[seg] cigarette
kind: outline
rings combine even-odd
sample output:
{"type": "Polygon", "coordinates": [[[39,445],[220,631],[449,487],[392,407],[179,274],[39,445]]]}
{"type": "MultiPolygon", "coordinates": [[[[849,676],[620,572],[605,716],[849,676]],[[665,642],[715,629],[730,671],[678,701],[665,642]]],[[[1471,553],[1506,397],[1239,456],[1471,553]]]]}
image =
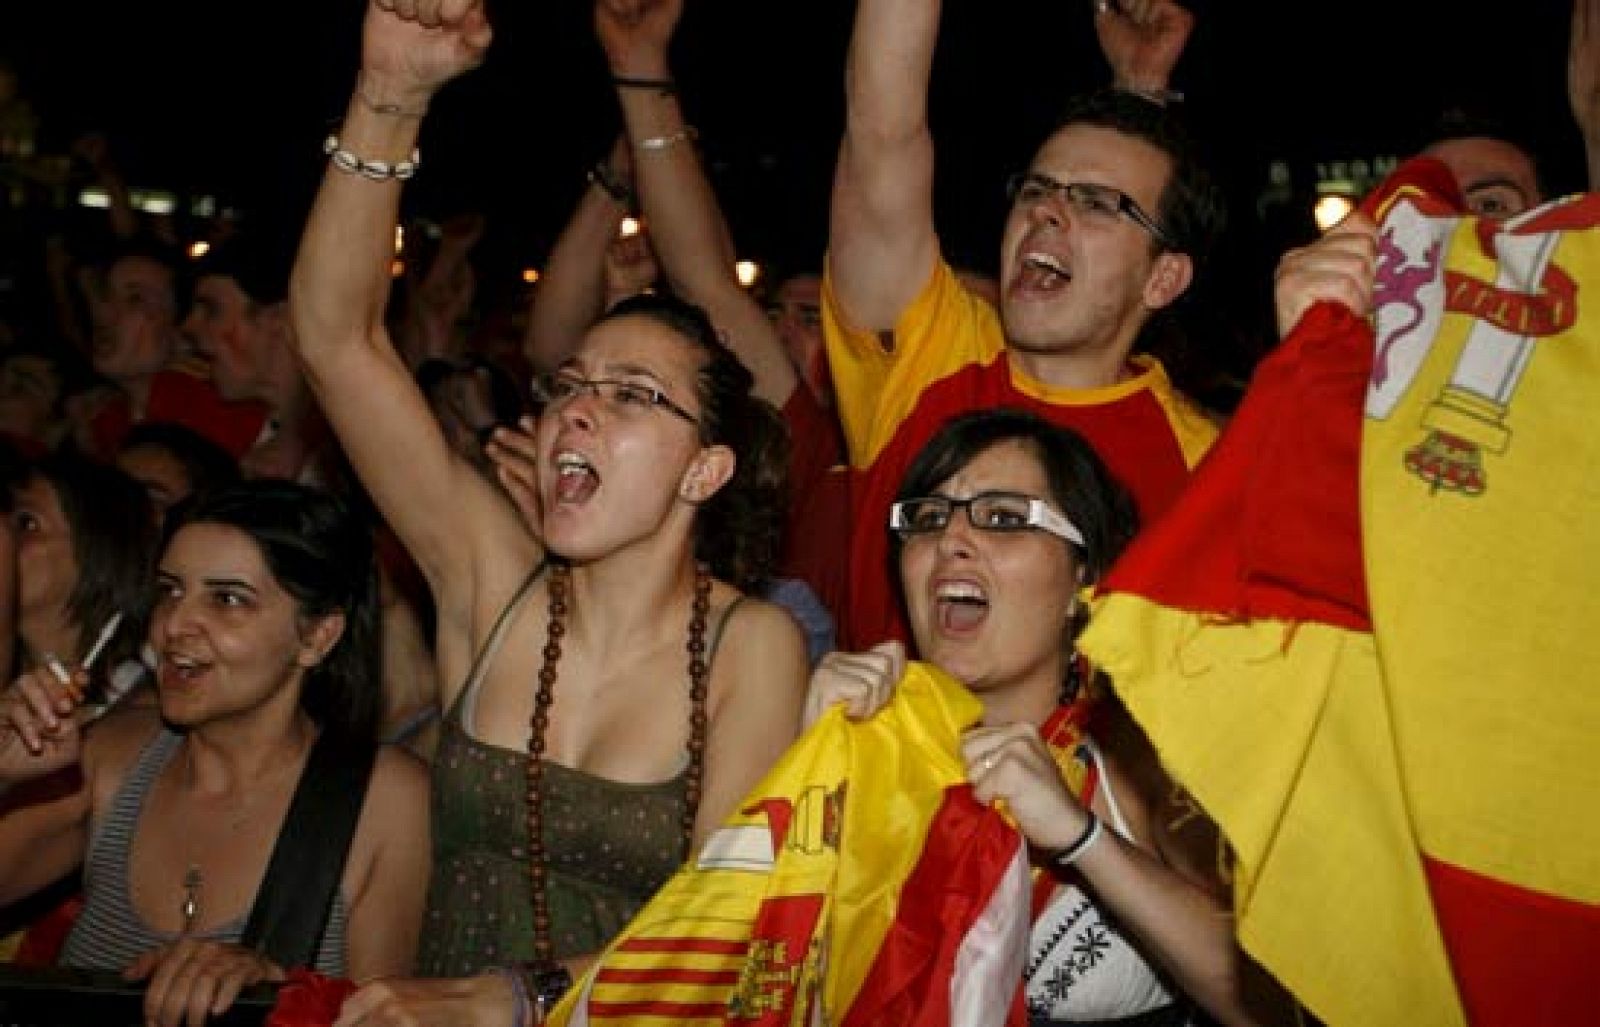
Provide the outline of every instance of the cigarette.
{"type": "Polygon", "coordinates": [[[102,629],[95,642],[82,662],[81,667],[86,671],[90,669],[114,636],[123,619],[123,611],[116,611],[109,618],[102,629]]]}
{"type": "Polygon", "coordinates": [[[43,662],[45,666],[61,685],[67,689],[75,704],[81,702],[85,695],[76,685],[70,672],[57,656],[52,653],[46,653],[43,657],[43,662]]]}

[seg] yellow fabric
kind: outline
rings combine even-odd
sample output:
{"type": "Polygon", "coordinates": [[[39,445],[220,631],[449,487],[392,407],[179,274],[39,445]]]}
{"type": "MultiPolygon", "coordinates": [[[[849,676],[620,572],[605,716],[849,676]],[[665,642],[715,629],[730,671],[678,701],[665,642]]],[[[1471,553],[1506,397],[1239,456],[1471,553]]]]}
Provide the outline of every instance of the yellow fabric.
{"type": "Polygon", "coordinates": [[[1404,189],[1385,208],[1373,381],[1362,440],[1361,527],[1374,634],[1351,633],[1320,624],[1229,624],[1123,593],[1099,600],[1081,648],[1107,671],[1169,768],[1224,829],[1237,855],[1239,935],[1243,944],[1321,1018],[1333,1024],[1458,1023],[1464,1020],[1422,871],[1424,855],[1517,886],[1583,903],[1600,897],[1600,503],[1600,442],[1593,385],[1600,380],[1600,311],[1583,304],[1584,288],[1600,278],[1600,201],[1546,208],[1494,235],[1488,226],[1435,213],[1438,208],[1404,189]]]}
{"type": "Polygon", "coordinates": [[[1314,623],[1292,629],[1277,623],[1225,625],[1126,593],[1100,598],[1079,647],[1111,675],[1119,695],[1157,747],[1163,762],[1225,831],[1235,854],[1235,902],[1241,943],[1319,1017],[1332,1024],[1465,1023],[1435,923],[1399,777],[1372,637],[1314,623]]]}
{"type": "MultiPolygon", "coordinates": [[[[853,1001],[895,916],[901,887],[920,856],[923,839],[947,788],[966,779],[959,753],[959,735],[981,717],[981,706],[967,690],[934,667],[911,663],[888,706],[866,722],[850,722],[836,709],[828,712],[774,767],[691,863],[674,876],[621,934],[584,981],[574,988],[548,1021],[555,1026],[573,1022],[662,1023],[661,1016],[600,1016],[594,1007],[611,1002],[692,1003],[754,1015],[791,994],[798,998],[791,1023],[803,1024],[810,995],[820,995],[830,1016],[838,1017],[853,1001]],[[803,952],[772,944],[753,944],[745,954],[693,954],[635,951],[655,939],[749,940],[764,904],[821,899],[821,911],[803,952]],[[793,827],[769,868],[707,867],[737,839],[747,842],[772,831],[766,810],[774,803],[793,811],[793,827]],[[678,971],[687,968],[737,974],[737,981],[685,984],[606,984],[607,970],[678,971]]],[[[700,1016],[674,1015],[674,1022],[722,1022],[722,1011],[700,1016]]]]}
{"type": "Polygon", "coordinates": [[[1004,336],[995,308],[965,290],[951,268],[941,260],[921,292],[902,314],[896,326],[892,343],[887,344],[877,333],[855,328],[846,321],[833,288],[831,270],[825,270],[822,297],[823,326],[838,411],[845,433],[852,467],[869,467],[913,409],[924,387],[970,364],[987,364],[1003,354],[1004,336]]]}
{"type": "Polygon", "coordinates": [[[1539,296],[1556,270],[1578,283],[1572,324],[1553,335],[1497,334],[1485,319],[1445,312],[1426,358],[1384,420],[1368,420],[1363,449],[1362,516],[1370,598],[1384,678],[1406,686],[1389,690],[1418,836],[1427,854],[1520,887],[1590,903],[1600,902],[1600,427],[1600,304],[1583,302],[1586,288],[1600,287],[1600,230],[1540,231],[1530,225],[1529,244],[1553,244],[1543,268],[1520,272],[1484,252],[1473,221],[1462,221],[1448,237],[1444,268],[1461,276],[1448,290],[1459,307],[1469,291],[1512,277],[1485,307],[1488,317],[1524,324],[1516,294],[1539,296]],[[1406,463],[1437,428],[1477,447],[1460,458],[1481,468],[1483,489],[1476,495],[1437,486],[1406,463]],[[1479,334],[1473,357],[1465,360],[1472,331],[1479,334]]]}
{"type": "MultiPolygon", "coordinates": [[[[995,307],[965,289],[949,264],[940,262],[919,294],[901,315],[889,345],[877,333],[856,328],[847,322],[833,289],[831,274],[824,274],[822,311],[824,331],[839,414],[844,428],[851,467],[868,468],[891,442],[928,387],[966,368],[1006,359],[1004,330],[995,307]]],[[[1092,407],[1107,404],[1148,389],[1166,413],[1187,465],[1193,468],[1217,436],[1216,426],[1172,387],[1164,369],[1157,360],[1143,355],[1130,358],[1135,372],[1121,382],[1103,388],[1087,389],[1056,387],[1032,378],[1013,365],[1008,368],[1009,383],[1021,394],[1043,403],[1065,407],[1092,407]]]]}

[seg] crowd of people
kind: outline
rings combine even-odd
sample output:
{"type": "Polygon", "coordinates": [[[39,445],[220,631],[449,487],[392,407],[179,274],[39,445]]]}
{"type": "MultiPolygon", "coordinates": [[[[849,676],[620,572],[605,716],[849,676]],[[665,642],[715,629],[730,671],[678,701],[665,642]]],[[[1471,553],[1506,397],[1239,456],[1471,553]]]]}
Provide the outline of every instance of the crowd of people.
{"type": "MultiPolygon", "coordinates": [[[[303,965],[360,983],[339,1024],[536,1024],[825,709],[865,721],[890,702],[909,658],[938,667],[983,703],[960,753],[978,800],[1002,804],[1027,841],[1039,881],[1021,991],[1031,1022],[1291,1022],[1304,1011],[1235,939],[1225,840],[1163,766],[1109,680],[1075,650],[1091,595],[1129,541],[1173,506],[1228,419],[1178,388],[1146,343],[1202,280],[1227,221],[1225,200],[1169,89],[1195,17],[1175,0],[1100,0],[1091,20],[1114,81],[1073,101],[1010,186],[996,277],[957,267],[940,251],[928,100],[941,15],[939,0],[858,0],[844,80],[847,114],[833,189],[826,264],[755,295],[736,276],[733,244],[668,60],[684,0],[594,0],[594,24],[623,123],[553,248],[525,321],[481,316],[467,338],[479,217],[447,222],[425,269],[395,284],[394,235],[431,100],[482,61],[494,34],[481,0],[370,0],[353,91],[297,243],[245,229],[192,260],[135,214],[99,151],[114,208],[99,252],[51,260],[50,329],[8,325],[0,367],[5,526],[0,532],[0,655],[14,680],[0,701],[0,908],[12,959],[113,971],[144,981],[150,1022],[201,1024],[252,986],[303,965]],[[283,867],[297,856],[320,868],[289,886],[283,867]],[[1071,947],[1089,929],[1105,941],[1092,961],[1071,947]]],[[[1275,322],[1285,336],[1318,301],[1373,311],[1380,238],[1360,213],[1281,259],[1274,284],[1275,322]]],[[[1470,213],[1510,218],[1546,199],[1535,157],[1495,125],[1444,120],[1424,151],[1448,167],[1470,213]]],[[[1600,1],[1575,0],[1569,86],[1594,173],[1600,137],[1600,1]]]]}

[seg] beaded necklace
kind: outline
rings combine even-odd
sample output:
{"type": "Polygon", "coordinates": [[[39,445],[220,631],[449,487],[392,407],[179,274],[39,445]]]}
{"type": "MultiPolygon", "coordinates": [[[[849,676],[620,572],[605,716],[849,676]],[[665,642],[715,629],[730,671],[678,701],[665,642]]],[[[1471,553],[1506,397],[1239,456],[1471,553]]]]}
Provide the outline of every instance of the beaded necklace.
{"type": "MultiPolygon", "coordinates": [[[[535,960],[546,965],[554,960],[548,894],[548,855],[544,846],[542,826],[545,737],[566,627],[570,579],[570,568],[560,563],[552,565],[548,589],[549,598],[547,636],[537,687],[528,748],[527,779],[527,823],[529,834],[529,861],[535,960]]],[[[685,852],[689,848],[700,801],[707,725],[706,702],[709,674],[705,640],[712,579],[706,565],[697,563],[687,642],[691,710],[684,808],[682,823],[685,852]]]]}

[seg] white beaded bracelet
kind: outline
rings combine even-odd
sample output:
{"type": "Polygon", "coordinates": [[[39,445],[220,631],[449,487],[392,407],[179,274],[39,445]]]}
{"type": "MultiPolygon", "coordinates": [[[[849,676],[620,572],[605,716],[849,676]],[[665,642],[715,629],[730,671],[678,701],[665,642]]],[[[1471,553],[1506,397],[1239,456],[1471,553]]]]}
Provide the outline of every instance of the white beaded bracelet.
{"type": "Polygon", "coordinates": [[[330,159],[334,167],[345,173],[359,175],[373,181],[383,181],[391,179],[402,181],[412,178],[420,164],[420,151],[413,149],[409,158],[394,163],[365,159],[351,151],[343,148],[337,135],[329,135],[324,142],[323,151],[330,159]]]}

